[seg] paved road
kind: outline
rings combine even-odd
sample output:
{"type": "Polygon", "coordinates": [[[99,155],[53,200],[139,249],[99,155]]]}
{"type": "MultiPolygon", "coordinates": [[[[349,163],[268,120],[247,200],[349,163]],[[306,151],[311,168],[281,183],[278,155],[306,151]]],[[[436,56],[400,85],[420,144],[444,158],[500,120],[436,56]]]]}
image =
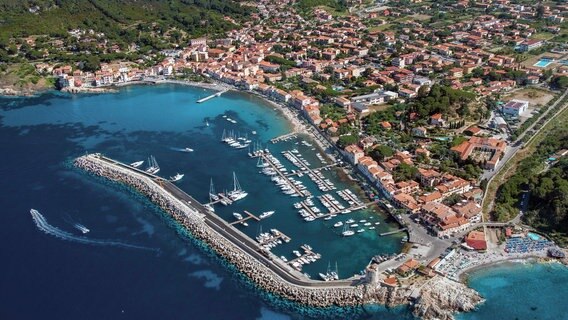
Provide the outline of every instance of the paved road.
{"type": "Polygon", "coordinates": [[[149,174],[141,170],[135,169],[127,165],[103,156],[101,159],[108,163],[116,165],[135,173],[143,175],[151,179],[164,190],[199,213],[203,215],[207,225],[222,236],[236,245],[242,250],[272,270],[284,280],[290,284],[301,287],[316,288],[337,288],[353,286],[360,282],[360,279],[346,280],[342,280],[330,282],[318,281],[301,278],[299,278],[300,274],[287,265],[280,261],[267,257],[260,252],[260,248],[256,242],[246,235],[238,230],[216,215],[212,213],[196,200],[170,182],[154,175],[149,174]]]}

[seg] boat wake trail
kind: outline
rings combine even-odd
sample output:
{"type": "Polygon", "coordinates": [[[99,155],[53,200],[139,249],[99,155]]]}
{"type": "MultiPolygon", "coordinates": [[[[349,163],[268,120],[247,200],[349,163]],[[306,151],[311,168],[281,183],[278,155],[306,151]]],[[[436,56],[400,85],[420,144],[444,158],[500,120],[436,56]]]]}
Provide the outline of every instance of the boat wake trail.
{"type": "Polygon", "coordinates": [[[31,209],[30,212],[35,223],[38,228],[39,229],[47,234],[54,236],[63,240],[71,241],[80,243],[85,244],[107,246],[113,246],[125,248],[146,250],[151,251],[159,252],[159,249],[135,245],[121,242],[113,240],[93,239],[85,238],[87,237],[78,236],[58,228],[49,224],[44,216],[35,209],[31,209]]]}
{"type": "Polygon", "coordinates": [[[194,150],[190,148],[186,147],[187,148],[170,147],[171,150],[179,152],[193,152],[194,150]]]}

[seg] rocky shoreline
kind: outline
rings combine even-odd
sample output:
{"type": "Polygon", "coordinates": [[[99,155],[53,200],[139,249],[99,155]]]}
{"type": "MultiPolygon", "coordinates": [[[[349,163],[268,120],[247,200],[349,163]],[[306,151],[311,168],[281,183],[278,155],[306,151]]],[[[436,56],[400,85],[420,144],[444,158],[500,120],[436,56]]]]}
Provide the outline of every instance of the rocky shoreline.
{"type": "Polygon", "coordinates": [[[453,319],[452,314],[457,311],[464,312],[472,310],[482,299],[476,292],[462,284],[440,277],[432,278],[426,286],[415,286],[404,288],[390,288],[373,281],[351,286],[339,285],[335,287],[314,287],[297,285],[284,280],[269,267],[253,257],[210,227],[199,212],[168,193],[150,178],[106,161],[95,155],[85,155],[74,160],[75,166],[92,174],[125,184],[135,189],[170,215],[197,239],[205,243],[220,256],[235,267],[260,288],[297,303],[310,307],[351,306],[361,306],[365,304],[381,304],[391,307],[406,304],[413,291],[419,292],[414,309],[414,314],[425,319],[453,319]]]}

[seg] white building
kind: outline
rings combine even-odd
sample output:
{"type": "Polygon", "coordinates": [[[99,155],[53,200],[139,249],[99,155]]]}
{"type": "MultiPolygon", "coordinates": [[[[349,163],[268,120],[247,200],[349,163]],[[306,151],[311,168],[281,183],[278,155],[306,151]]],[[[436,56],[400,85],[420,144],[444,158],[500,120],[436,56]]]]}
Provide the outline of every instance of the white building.
{"type": "Polygon", "coordinates": [[[502,112],[506,115],[512,116],[513,117],[517,117],[523,113],[527,111],[528,105],[528,101],[520,100],[511,100],[506,103],[506,104],[502,106],[502,112]]]}

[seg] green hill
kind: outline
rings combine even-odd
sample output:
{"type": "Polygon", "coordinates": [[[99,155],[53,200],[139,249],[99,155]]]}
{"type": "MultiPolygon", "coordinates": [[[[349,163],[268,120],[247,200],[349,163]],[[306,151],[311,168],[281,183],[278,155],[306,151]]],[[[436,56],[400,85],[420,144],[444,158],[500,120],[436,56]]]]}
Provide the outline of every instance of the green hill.
{"type": "Polygon", "coordinates": [[[92,29],[98,32],[104,32],[109,39],[119,39],[125,37],[137,37],[136,33],[128,34],[124,30],[135,29],[141,30],[150,29],[165,32],[174,28],[181,30],[191,36],[199,36],[207,33],[213,34],[229,30],[236,26],[232,23],[225,20],[223,16],[228,16],[238,21],[245,19],[250,12],[250,8],[241,7],[238,1],[212,0],[22,0],[0,0],[0,38],[16,37],[45,34],[55,36],[65,36],[67,30],[78,28],[85,29],[92,29]]]}

